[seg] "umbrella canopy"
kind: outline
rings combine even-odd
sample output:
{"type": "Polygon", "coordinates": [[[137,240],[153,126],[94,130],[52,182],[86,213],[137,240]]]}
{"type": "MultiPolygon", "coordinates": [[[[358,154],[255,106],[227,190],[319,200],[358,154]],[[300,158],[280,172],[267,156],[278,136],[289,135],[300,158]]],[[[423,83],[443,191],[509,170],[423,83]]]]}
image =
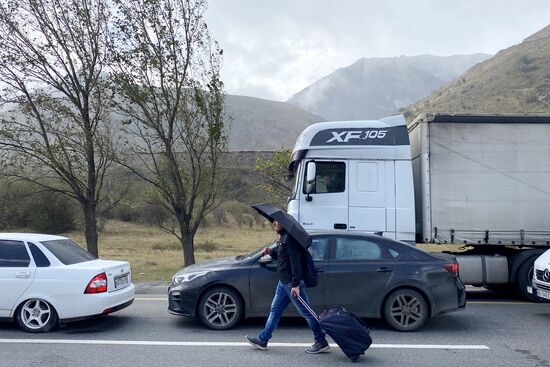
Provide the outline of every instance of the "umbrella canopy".
{"type": "Polygon", "coordinates": [[[282,226],[289,234],[291,236],[306,249],[309,245],[309,236],[305,229],[296,221],[297,220],[285,211],[279,208],[267,203],[252,205],[252,206],[256,211],[267,219],[271,222],[275,221],[279,222],[282,226]]]}

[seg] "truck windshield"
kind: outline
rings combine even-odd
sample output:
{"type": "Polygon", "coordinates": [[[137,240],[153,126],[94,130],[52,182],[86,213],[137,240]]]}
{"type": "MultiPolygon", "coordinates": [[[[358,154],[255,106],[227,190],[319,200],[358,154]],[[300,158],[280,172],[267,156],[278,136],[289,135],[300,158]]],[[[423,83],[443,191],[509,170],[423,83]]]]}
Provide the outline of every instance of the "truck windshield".
{"type": "Polygon", "coordinates": [[[294,200],[296,198],[298,190],[299,190],[299,181],[298,176],[297,174],[294,178],[294,184],[292,193],[290,197],[290,200],[294,200]]]}

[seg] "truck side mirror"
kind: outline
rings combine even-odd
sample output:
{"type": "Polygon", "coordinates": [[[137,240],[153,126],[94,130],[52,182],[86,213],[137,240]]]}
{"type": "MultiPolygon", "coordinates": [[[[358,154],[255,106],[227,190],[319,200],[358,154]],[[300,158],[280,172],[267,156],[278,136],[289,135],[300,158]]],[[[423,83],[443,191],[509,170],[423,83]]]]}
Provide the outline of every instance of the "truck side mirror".
{"type": "Polygon", "coordinates": [[[306,175],[306,179],[308,183],[312,183],[315,181],[316,173],[316,162],[314,161],[309,161],[307,164],[306,175]]]}
{"type": "Polygon", "coordinates": [[[311,201],[312,199],[310,195],[310,194],[315,192],[316,190],[315,184],[316,172],[316,165],[315,161],[310,161],[307,163],[306,170],[306,201],[311,201]]]}

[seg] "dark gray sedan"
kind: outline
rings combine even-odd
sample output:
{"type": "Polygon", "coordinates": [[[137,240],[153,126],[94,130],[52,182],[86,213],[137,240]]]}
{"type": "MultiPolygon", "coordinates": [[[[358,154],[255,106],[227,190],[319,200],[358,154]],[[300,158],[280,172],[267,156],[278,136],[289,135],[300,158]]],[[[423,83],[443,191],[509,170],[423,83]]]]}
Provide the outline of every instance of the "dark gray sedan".
{"type": "MultiPolygon", "coordinates": [[[[413,331],[423,326],[427,319],[440,314],[464,309],[466,303],[464,286],[458,276],[458,264],[453,256],[431,254],[404,243],[374,235],[335,231],[312,233],[310,250],[318,271],[319,283],[317,287],[308,289],[308,295],[314,308],[320,312],[338,303],[362,318],[384,318],[391,327],[400,331],[413,331]]],[[[263,247],[250,254],[208,261],[190,266],[178,272],[173,278],[169,290],[169,301],[168,310],[172,314],[197,318],[207,327],[220,330],[232,328],[242,319],[248,317],[267,316],[278,279],[276,260],[260,256],[263,247]]],[[[298,315],[293,307],[289,307],[284,315],[293,316],[298,315]]]]}

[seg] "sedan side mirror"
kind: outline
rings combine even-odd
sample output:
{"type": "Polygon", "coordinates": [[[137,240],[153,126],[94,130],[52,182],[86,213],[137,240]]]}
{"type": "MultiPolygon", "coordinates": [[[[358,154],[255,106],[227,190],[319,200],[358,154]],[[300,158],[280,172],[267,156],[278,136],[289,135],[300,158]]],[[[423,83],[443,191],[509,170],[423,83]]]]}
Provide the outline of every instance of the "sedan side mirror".
{"type": "Polygon", "coordinates": [[[273,261],[272,257],[269,255],[263,255],[259,260],[259,264],[262,265],[266,265],[272,263],[273,261]]]}

